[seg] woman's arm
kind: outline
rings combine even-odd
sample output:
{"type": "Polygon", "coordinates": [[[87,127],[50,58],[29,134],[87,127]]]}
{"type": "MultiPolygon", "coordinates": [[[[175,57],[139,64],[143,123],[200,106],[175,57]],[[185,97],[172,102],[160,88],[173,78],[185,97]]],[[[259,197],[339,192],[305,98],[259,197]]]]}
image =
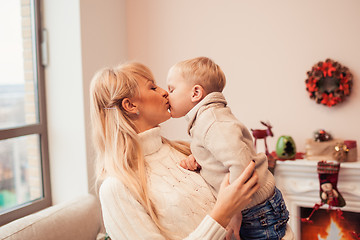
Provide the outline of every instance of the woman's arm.
{"type": "MultiPolygon", "coordinates": [[[[123,239],[146,239],[161,240],[165,239],[144,209],[132,196],[125,186],[118,180],[114,178],[110,178],[105,180],[100,189],[100,198],[103,215],[104,224],[107,232],[112,240],[123,239]]],[[[187,240],[200,239],[216,240],[225,238],[226,232],[225,228],[233,215],[241,211],[249,202],[252,194],[257,190],[257,177],[256,173],[250,178],[252,172],[255,164],[251,163],[245,171],[233,184],[229,185],[229,181],[228,176],[224,179],[219,192],[217,201],[210,215],[206,216],[196,229],[186,238],[187,240]],[[249,179],[246,183],[246,179],[249,179]]]]}
{"type": "Polygon", "coordinates": [[[116,178],[107,178],[102,184],[99,192],[102,211],[104,224],[107,232],[112,240],[123,239],[152,239],[161,240],[165,239],[161,234],[159,230],[139,202],[135,200],[126,187],[116,178]]]}
{"type": "MultiPolygon", "coordinates": [[[[161,233],[139,202],[135,200],[127,189],[119,180],[113,178],[105,180],[100,189],[100,198],[104,223],[106,231],[112,240],[127,240],[140,239],[165,240],[165,237],[161,233]]],[[[189,240],[201,239],[208,240],[214,240],[225,239],[226,231],[222,226],[211,217],[208,214],[197,227],[186,239],[189,240]]]]}

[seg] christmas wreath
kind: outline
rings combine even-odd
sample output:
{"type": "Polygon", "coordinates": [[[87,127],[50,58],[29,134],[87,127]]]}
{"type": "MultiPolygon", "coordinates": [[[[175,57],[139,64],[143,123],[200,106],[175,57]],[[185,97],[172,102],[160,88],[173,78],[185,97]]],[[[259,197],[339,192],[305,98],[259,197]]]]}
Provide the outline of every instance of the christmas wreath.
{"type": "Polygon", "coordinates": [[[314,65],[311,70],[306,73],[308,77],[305,81],[306,85],[306,89],[309,93],[310,98],[315,100],[319,104],[327,105],[329,107],[333,106],[344,101],[345,97],[350,95],[351,90],[353,83],[353,77],[348,68],[343,66],[337,62],[330,59],[326,59],[325,63],[321,61],[314,65]]]}

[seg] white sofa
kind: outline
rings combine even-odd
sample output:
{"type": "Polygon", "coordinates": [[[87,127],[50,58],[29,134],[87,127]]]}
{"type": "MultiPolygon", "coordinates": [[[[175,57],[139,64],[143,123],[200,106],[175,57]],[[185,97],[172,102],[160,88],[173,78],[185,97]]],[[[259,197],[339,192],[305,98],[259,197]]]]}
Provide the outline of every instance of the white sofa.
{"type": "Polygon", "coordinates": [[[35,213],[16,220],[0,227],[0,239],[5,240],[61,240],[73,239],[80,240],[91,240],[100,239],[100,232],[103,232],[103,226],[101,216],[101,210],[99,202],[95,196],[88,194],[68,202],[52,206],[35,213]]]}

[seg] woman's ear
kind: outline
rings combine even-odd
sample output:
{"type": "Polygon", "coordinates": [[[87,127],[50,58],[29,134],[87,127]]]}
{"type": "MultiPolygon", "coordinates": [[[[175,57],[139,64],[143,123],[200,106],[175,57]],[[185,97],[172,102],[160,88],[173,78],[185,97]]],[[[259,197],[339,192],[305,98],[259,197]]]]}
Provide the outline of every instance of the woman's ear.
{"type": "Polygon", "coordinates": [[[191,98],[192,102],[198,102],[202,100],[205,96],[206,95],[205,91],[202,86],[198,85],[194,85],[196,86],[193,86],[192,90],[192,94],[191,98]]]}
{"type": "Polygon", "coordinates": [[[137,106],[135,106],[129,98],[124,98],[122,101],[122,107],[126,112],[136,114],[138,111],[137,106]]]}

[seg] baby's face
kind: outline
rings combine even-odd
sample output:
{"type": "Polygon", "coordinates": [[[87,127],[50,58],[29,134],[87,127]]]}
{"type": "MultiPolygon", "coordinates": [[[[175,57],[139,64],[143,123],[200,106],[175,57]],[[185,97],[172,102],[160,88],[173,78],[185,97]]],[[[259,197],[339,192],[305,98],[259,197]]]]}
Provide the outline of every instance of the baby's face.
{"type": "Polygon", "coordinates": [[[185,116],[191,109],[194,105],[191,100],[192,90],[192,86],[183,78],[181,74],[178,70],[170,69],[169,74],[168,72],[167,82],[169,94],[170,111],[173,118],[177,118],[185,116]]]}

